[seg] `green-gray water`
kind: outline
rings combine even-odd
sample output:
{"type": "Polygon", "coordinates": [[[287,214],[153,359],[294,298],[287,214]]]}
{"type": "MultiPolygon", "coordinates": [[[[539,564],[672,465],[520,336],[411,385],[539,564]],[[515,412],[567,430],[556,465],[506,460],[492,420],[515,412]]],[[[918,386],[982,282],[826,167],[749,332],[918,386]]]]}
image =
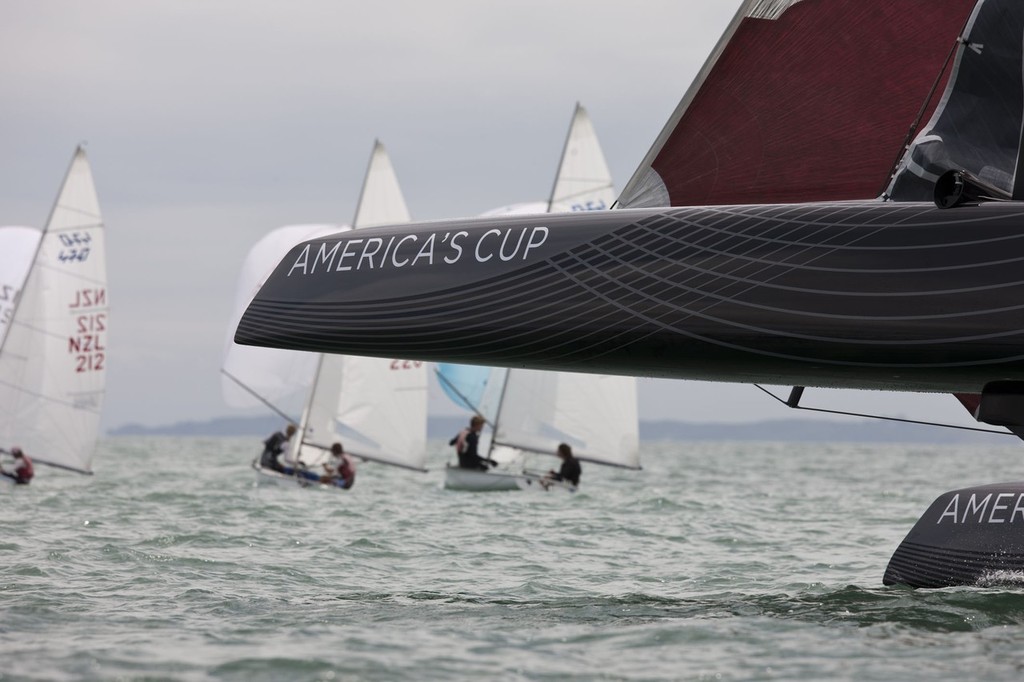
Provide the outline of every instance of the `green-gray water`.
{"type": "Polygon", "coordinates": [[[445,446],[436,442],[432,473],[423,475],[365,463],[351,492],[254,487],[248,463],[258,443],[246,440],[113,438],[101,443],[93,478],[41,468],[32,486],[0,493],[6,528],[0,544],[0,640],[5,654],[0,679],[352,680],[681,679],[1019,679],[1024,663],[1024,590],[1009,588],[917,591],[880,585],[890,553],[936,495],[962,485],[1024,478],[1024,452],[1020,448],[678,443],[645,444],[641,472],[622,472],[585,464],[581,493],[460,493],[440,489],[445,446]]]}

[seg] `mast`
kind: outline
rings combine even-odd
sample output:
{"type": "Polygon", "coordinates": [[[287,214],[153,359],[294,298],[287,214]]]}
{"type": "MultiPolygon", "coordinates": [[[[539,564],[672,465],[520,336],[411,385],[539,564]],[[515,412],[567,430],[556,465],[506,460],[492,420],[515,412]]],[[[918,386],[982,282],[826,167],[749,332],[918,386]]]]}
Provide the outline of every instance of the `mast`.
{"type": "Polygon", "coordinates": [[[511,370],[506,370],[503,375],[503,380],[502,387],[497,407],[495,411],[494,423],[492,427],[492,434],[491,441],[488,448],[488,458],[489,458],[496,444],[503,444],[497,442],[500,419],[506,396],[509,378],[511,370]]]}

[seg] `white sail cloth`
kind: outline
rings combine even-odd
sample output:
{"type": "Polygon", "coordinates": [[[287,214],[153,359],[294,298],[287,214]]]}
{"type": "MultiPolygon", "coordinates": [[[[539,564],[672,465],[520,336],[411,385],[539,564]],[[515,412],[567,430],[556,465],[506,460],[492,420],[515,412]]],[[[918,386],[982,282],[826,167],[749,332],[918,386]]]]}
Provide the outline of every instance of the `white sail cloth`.
{"type": "Polygon", "coordinates": [[[14,312],[15,305],[29,271],[39,244],[42,234],[38,229],[18,226],[0,226],[0,345],[1,347],[14,312]]]}
{"type": "Polygon", "coordinates": [[[309,239],[349,230],[348,225],[311,224],[287,226],[275,229],[257,242],[247,254],[238,282],[234,307],[225,346],[221,386],[223,398],[230,407],[241,409],[257,407],[266,401],[276,405],[289,406],[309,391],[320,354],[241,345],[233,343],[233,334],[239,320],[253,297],[285,253],[296,244],[309,239]]]}

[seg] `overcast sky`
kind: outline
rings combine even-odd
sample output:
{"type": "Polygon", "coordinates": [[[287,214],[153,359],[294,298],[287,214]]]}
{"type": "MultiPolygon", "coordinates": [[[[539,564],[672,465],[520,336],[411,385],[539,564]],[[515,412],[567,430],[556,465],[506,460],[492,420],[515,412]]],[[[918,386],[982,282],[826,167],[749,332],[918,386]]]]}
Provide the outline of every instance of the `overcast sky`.
{"type": "MultiPolygon", "coordinates": [[[[0,224],[43,226],[76,143],[86,140],[106,224],[112,325],[105,429],[133,422],[150,425],[233,414],[221,401],[219,367],[238,272],[248,247],[273,228],[294,223],[350,222],[374,138],[386,143],[414,220],[469,216],[509,203],[546,199],[575,101],[588,107],[618,187],[630,177],[738,7],[739,0],[635,0],[615,3],[590,0],[418,0],[269,2],[262,0],[47,0],[4,0],[0,6],[0,224]]],[[[798,416],[749,386],[641,380],[641,418],[699,421],[747,421],[798,416]]],[[[806,403],[969,424],[961,408],[948,396],[904,396],[845,391],[809,392],[806,403]]],[[[434,413],[451,413],[454,409],[437,400],[434,413]]]]}

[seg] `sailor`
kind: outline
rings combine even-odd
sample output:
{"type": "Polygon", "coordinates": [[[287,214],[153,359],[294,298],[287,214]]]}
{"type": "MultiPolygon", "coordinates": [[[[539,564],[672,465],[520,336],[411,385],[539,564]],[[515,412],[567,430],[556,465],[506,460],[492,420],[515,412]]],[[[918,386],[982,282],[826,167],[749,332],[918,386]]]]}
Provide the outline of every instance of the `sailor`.
{"type": "Polygon", "coordinates": [[[557,448],[556,454],[562,461],[559,471],[550,470],[544,480],[551,481],[565,481],[570,483],[574,486],[578,486],[581,473],[581,466],[579,460],[573,455],[571,447],[565,443],[560,443],[557,448]]]}
{"type": "Polygon", "coordinates": [[[455,447],[457,453],[460,468],[486,471],[490,465],[498,464],[493,460],[481,457],[478,453],[479,436],[485,422],[481,416],[475,415],[471,418],[469,426],[461,430],[449,443],[455,447]]]}
{"type": "Polygon", "coordinates": [[[278,471],[283,472],[284,468],[278,460],[278,456],[284,451],[284,446],[297,431],[295,424],[288,424],[284,432],[276,432],[267,438],[264,442],[264,449],[260,458],[260,466],[278,471]]]}
{"type": "Polygon", "coordinates": [[[9,451],[15,460],[14,470],[11,472],[5,471],[0,465],[0,474],[12,479],[16,484],[25,485],[29,484],[34,475],[34,469],[31,461],[23,452],[19,447],[14,447],[9,451]]]}
{"type": "Polygon", "coordinates": [[[325,475],[320,478],[320,483],[336,484],[345,489],[349,489],[354,485],[355,475],[355,462],[348,454],[344,452],[341,443],[335,442],[331,447],[329,460],[324,463],[325,475]]]}

